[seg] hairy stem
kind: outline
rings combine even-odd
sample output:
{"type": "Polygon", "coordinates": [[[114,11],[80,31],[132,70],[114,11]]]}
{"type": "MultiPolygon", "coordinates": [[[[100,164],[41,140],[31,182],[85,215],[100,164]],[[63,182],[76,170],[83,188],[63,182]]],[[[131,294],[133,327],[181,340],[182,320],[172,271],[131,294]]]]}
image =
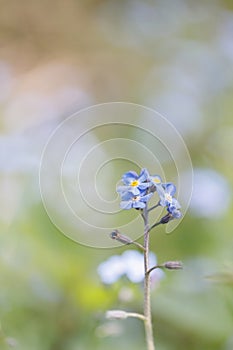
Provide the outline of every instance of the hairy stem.
{"type": "Polygon", "coordinates": [[[147,349],[150,350],[155,350],[154,340],[153,335],[152,321],[151,312],[151,307],[150,286],[150,274],[146,272],[149,270],[149,232],[148,211],[147,206],[146,206],[143,213],[144,225],[144,269],[145,273],[144,284],[144,311],[145,321],[144,319],[145,330],[147,345],[147,349]]]}

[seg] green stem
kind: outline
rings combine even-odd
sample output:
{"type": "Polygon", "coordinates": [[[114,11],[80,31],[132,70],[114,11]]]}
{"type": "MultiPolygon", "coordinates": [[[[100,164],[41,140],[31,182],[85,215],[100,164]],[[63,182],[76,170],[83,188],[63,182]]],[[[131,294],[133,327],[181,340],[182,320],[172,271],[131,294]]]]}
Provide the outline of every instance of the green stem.
{"type": "Polygon", "coordinates": [[[157,265],[151,268],[147,271],[147,274],[149,274],[154,270],[158,268],[162,268],[165,266],[161,265],[157,265]]]}
{"type": "Polygon", "coordinates": [[[160,222],[158,222],[152,225],[152,226],[148,228],[148,232],[149,232],[154,228],[157,226],[158,226],[162,223],[160,222]]]}
{"type": "Polygon", "coordinates": [[[150,208],[148,209],[148,213],[149,212],[160,206],[160,202],[150,208]]]}
{"type": "Polygon", "coordinates": [[[151,307],[150,286],[150,274],[146,273],[149,269],[149,231],[148,212],[147,205],[144,210],[143,216],[144,222],[144,269],[145,273],[144,284],[144,311],[145,321],[144,319],[145,330],[147,345],[147,349],[150,350],[155,350],[154,340],[153,335],[152,321],[151,312],[151,307]]]}

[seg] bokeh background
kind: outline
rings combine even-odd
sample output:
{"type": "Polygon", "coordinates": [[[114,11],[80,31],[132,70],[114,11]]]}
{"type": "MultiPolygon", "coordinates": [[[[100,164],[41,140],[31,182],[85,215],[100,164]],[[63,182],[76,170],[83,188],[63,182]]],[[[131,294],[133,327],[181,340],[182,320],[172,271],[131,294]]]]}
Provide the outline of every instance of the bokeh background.
{"type": "MultiPolygon", "coordinates": [[[[0,222],[0,335],[1,349],[36,350],[145,349],[142,323],[133,319],[117,322],[105,320],[105,310],[117,308],[141,312],[141,284],[131,284],[126,278],[113,285],[103,285],[97,271],[97,266],[112,255],[121,254],[126,248],[96,249],[75,243],[63,235],[50,221],[41,201],[38,176],[42,150],[50,134],[60,122],[76,111],[94,104],[112,101],[123,101],[141,104],[155,109],[164,115],[179,131],[188,147],[194,167],[194,193],[189,211],[177,229],[170,235],[166,235],[162,226],[152,238],[152,246],[159,262],[174,259],[182,260],[185,266],[183,271],[170,271],[152,293],[152,304],[156,341],[160,350],[195,349],[233,350],[233,266],[232,209],[233,155],[233,4],[231,0],[196,1],[192,0],[126,1],[95,0],[39,1],[10,1],[0,0],[0,145],[0,193],[1,199],[0,222]]],[[[126,164],[115,163],[115,171],[119,174],[125,170],[126,164]]]]}

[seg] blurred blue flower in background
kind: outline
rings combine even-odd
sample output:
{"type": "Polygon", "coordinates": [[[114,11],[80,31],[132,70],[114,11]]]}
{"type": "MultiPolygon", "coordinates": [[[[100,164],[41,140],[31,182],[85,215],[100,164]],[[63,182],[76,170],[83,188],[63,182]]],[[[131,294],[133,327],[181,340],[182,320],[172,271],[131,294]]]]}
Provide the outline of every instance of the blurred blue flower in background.
{"type": "MultiPolygon", "coordinates": [[[[135,250],[126,250],[122,255],[118,255],[112,256],[110,258],[103,262],[98,266],[98,273],[103,283],[108,284],[113,284],[123,276],[126,275],[129,280],[134,283],[141,283],[144,279],[144,258],[142,254],[135,250]]],[[[151,272],[152,281],[159,282],[164,275],[164,272],[158,268],[151,272]]],[[[154,267],[157,263],[157,259],[155,253],[150,253],[150,267],[154,267]]]]}
{"type": "Polygon", "coordinates": [[[110,257],[107,261],[101,263],[98,268],[98,272],[100,276],[103,283],[108,284],[112,284],[116,282],[125,272],[125,268],[121,257],[122,256],[116,255],[110,257]]]}
{"type": "Polygon", "coordinates": [[[213,218],[214,217],[218,218],[224,215],[229,207],[231,199],[232,192],[227,181],[224,176],[214,170],[206,168],[195,168],[194,171],[194,189],[193,194],[190,205],[190,210],[195,216],[208,218],[209,217],[213,218]]]}

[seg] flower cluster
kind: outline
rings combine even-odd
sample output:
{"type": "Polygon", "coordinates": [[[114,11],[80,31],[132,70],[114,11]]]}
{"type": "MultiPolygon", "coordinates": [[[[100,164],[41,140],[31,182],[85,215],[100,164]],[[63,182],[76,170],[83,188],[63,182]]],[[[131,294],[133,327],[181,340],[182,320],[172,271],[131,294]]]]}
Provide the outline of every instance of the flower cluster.
{"type": "Polygon", "coordinates": [[[174,184],[170,182],[168,183],[163,183],[161,177],[158,175],[150,175],[146,169],[142,169],[139,175],[133,171],[126,172],[122,177],[123,186],[118,186],[117,191],[121,195],[121,200],[120,207],[127,210],[133,208],[137,209],[141,209],[145,208],[147,202],[148,202],[155,192],[157,192],[159,199],[158,205],[166,208],[168,212],[168,219],[174,218],[179,219],[182,215],[180,211],[181,206],[177,200],[173,197],[176,191],[176,188],[174,184]]]}

